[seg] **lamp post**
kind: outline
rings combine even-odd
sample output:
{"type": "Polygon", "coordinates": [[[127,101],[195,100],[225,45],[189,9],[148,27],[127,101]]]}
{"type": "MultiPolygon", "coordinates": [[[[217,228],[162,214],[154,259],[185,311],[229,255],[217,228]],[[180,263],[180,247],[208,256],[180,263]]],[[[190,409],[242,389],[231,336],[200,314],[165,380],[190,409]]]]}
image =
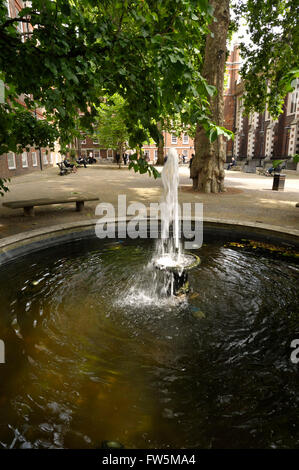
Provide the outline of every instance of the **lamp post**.
{"type": "Polygon", "coordinates": [[[41,172],[43,170],[42,159],[42,153],[40,147],[39,149],[39,154],[40,166],[41,172]]]}

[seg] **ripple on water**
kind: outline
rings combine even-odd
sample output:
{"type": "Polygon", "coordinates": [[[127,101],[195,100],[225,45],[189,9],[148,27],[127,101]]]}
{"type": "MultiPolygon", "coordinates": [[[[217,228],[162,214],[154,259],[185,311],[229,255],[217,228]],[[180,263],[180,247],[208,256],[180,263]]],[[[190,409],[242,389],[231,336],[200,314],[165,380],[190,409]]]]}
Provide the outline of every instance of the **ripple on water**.
{"type": "Polygon", "coordinates": [[[290,343],[298,334],[298,267],[290,261],[255,254],[248,249],[241,251],[214,242],[198,251],[202,263],[189,274],[192,293],[187,299],[160,297],[152,285],[159,280],[150,266],[153,246],[143,241],[137,244],[84,242],[36,256],[33,264],[29,257],[8,267],[0,275],[0,285],[7,287],[0,294],[3,313],[0,324],[7,346],[7,366],[1,369],[0,426],[0,446],[25,448],[98,447],[102,440],[118,440],[128,447],[295,447],[299,441],[297,421],[298,393],[298,369],[290,360],[290,343]]]}

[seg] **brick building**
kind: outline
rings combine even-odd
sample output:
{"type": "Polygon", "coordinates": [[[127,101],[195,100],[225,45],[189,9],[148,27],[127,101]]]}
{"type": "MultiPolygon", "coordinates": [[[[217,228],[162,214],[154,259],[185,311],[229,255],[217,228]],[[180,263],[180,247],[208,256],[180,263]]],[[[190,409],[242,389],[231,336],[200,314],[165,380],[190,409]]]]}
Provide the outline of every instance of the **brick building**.
{"type": "MultiPolygon", "coordinates": [[[[241,65],[241,61],[239,49],[237,45],[235,45],[229,55],[226,65],[225,83],[224,90],[224,105],[225,127],[230,130],[234,132],[236,125],[236,86],[240,81],[239,70],[241,65]]],[[[228,140],[226,146],[226,151],[227,157],[232,157],[233,151],[233,140],[228,140]]]]}
{"type": "MultiPolygon", "coordinates": [[[[170,148],[176,148],[178,155],[182,158],[184,154],[186,161],[187,161],[191,158],[191,154],[194,153],[194,140],[187,135],[189,134],[184,133],[178,137],[174,134],[165,131],[163,132],[164,142],[164,156],[166,156],[170,148]]],[[[157,160],[158,149],[156,144],[149,144],[143,146],[143,150],[149,161],[154,162],[157,160]]]]}
{"type": "MultiPolygon", "coordinates": [[[[57,162],[61,160],[58,144],[56,145],[54,151],[46,153],[46,149],[39,150],[31,147],[28,153],[25,148],[21,154],[10,152],[6,154],[0,155],[0,177],[11,177],[30,172],[37,171],[50,166],[56,165],[57,162]]],[[[6,0],[6,4],[8,15],[9,17],[14,18],[18,16],[18,12],[24,7],[25,2],[18,0],[6,0]]],[[[20,34],[22,34],[22,41],[26,41],[26,34],[29,34],[32,27],[27,24],[18,23],[17,29],[20,34]]],[[[36,110],[36,119],[43,119],[41,110],[36,110]]],[[[25,106],[24,99],[24,95],[19,96],[19,103],[25,106]]]]}
{"type": "Polygon", "coordinates": [[[89,136],[82,136],[82,139],[77,139],[76,146],[77,151],[79,155],[86,157],[91,156],[99,160],[113,161],[116,153],[116,151],[112,149],[101,148],[98,138],[89,136]]]}
{"type": "MultiPolygon", "coordinates": [[[[82,139],[78,139],[76,145],[78,155],[87,156],[85,157],[92,156],[100,161],[114,161],[116,153],[116,150],[102,148],[98,139],[88,136],[82,136],[82,139]]],[[[179,137],[176,136],[167,132],[163,132],[164,140],[164,155],[166,156],[170,148],[175,148],[181,158],[184,154],[187,162],[191,158],[191,154],[194,153],[194,141],[187,134],[183,134],[179,137]]],[[[156,144],[145,144],[142,148],[145,155],[146,155],[150,162],[156,162],[158,149],[156,144]]],[[[133,150],[128,151],[133,153],[133,150]]]]}
{"type": "MultiPolygon", "coordinates": [[[[224,104],[225,121],[224,125],[235,133],[235,140],[227,143],[227,161],[230,161],[232,156],[239,160],[256,160],[260,162],[275,159],[281,159],[286,160],[290,159],[292,155],[299,153],[299,79],[294,83],[295,89],[285,97],[283,112],[276,121],[272,119],[267,109],[262,113],[253,112],[248,116],[243,116],[244,108],[243,104],[244,84],[240,79],[238,71],[241,63],[238,47],[239,46],[235,45],[228,59],[227,66],[227,86],[224,95],[224,104]]],[[[286,168],[295,169],[295,164],[289,161],[286,168]]]]}

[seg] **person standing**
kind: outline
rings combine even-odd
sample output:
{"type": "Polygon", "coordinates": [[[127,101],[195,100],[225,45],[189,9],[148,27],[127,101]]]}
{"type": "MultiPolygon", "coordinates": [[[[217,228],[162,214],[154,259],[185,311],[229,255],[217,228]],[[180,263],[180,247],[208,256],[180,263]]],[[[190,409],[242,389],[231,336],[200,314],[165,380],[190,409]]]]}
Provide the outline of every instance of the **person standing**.
{"type": "Polygon", "coordinates": [[[191,155],[191,157],[189,163],[190,175],[190,179],[191,177],[191,169],[194,156],[195,156],[193,152],[191,155]]]}
{"type": "Polygon", "coordinates": [[[116,157],[116,162],[119,166],[120,169],[120,155],[117,151],[116,155],[115,159],[116,157]]]}

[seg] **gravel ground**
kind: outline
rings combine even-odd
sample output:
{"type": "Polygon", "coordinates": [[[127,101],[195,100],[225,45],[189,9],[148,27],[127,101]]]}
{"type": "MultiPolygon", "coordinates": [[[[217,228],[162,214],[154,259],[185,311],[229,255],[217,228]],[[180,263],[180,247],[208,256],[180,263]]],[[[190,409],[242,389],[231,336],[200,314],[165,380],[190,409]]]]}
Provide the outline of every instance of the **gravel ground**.
{"type": "MultiPolygon", "coordinates": [[[[95,213],[96,202],[86,202],[83,212],[76,212],[73,204],[66,204],[36,207],[35,217],[24,217],[22,209],[13,210],[3,207],[2,203],[6,201],[23,200],[35,198],[61,198],[82,194],[87,195],[98,196],[101,202],[112,203],[116,208],[118,194],[126,194],[128,203],[138,201],[144,203],[147,207],[152,202],[159,202],[162,191],[162,184],[160,179],[156,180],[145,175],[136,174],[124,167],[120,169],[115,166],[94,165],[87,168],[80,168],[77,173],[64,176],[59,176],[57,169],[53,168],[13,178],[9,186],[11,190],[0,200],[0,238],[37,228],[68,222],[92,219],[96,218],[95,213]]],[[[253,174],[247,174],[236,171],[227,171],[225,180],[227,191],[221,194],[204,194],[193,191],[189,177],[189,171],[187,167],[180,167],[180,185],[179,198],[180,202],[203,202],[204,217],[263,223],[278,226],[299,229],[299,208],[294,207],[299,200],[299,174],[295,172],[287,172],[285,191],[272,191],[272,178],[253,174]]]]}

